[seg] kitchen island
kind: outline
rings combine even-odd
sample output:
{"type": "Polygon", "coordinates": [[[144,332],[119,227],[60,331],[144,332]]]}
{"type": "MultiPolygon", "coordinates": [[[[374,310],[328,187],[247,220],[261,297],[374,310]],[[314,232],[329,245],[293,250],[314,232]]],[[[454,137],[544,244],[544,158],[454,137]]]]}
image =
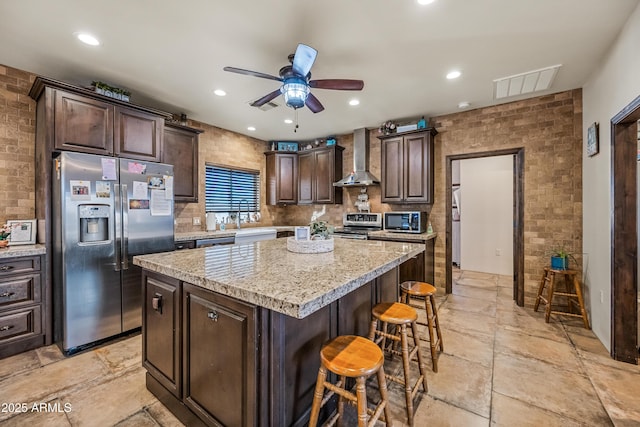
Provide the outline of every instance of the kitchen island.
{"type": "Polygon", "coordinates": [[[220,246],[134,257],[134,264],[143,267],[143,364],[147,370],[147,388],[187,425],[287,426],[307,424],[322,344],[335,336],[346,334],[367,335],[371,309],[377,302],[397,300],[399,266],[424,251],[424,245],[408,243],[336,239],[334,252],[318,254],[299,254],[286,251],[286,238],[243,245],[220,246]]]}

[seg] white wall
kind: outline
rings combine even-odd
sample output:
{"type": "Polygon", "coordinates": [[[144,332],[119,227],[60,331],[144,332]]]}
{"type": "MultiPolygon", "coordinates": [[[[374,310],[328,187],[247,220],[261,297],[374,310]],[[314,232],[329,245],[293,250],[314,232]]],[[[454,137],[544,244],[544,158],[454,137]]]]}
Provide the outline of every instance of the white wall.
{"type": "Polygon", "coordinates": [[[587,304],[593,331],[609,351],[611,343],[611,225],[611,156],[610,119],[640,94],[640,52],[637,47],[640,40],[640,5],[630,16],[619,36],[598,69],[594,71],[583,87],[583,140],[586,141],[587,126],[597,121],[600,125],[599,140],[599,154],[588,158],[583,147],[583,221],[584,281],[586,290],[587,304]]]}
{"type": "Polygon", "coordinates": [[[513,275],[513,155],[460,160],[460,179],[461,199],[460,203],[461,253],[460,265],[462,269],[496,274],[513,275]]]}

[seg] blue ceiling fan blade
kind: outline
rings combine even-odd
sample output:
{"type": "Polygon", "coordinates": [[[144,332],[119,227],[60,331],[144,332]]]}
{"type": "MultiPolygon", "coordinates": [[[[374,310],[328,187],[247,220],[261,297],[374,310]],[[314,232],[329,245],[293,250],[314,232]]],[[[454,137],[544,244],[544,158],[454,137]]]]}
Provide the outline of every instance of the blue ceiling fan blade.
{"type": "Polygon", "coordinates": [[[293,66],[293,70],[298,76],[306,77],[315,61],[317,54],[317,50],[309,46],[303,44],[299,44],[296,50],[292,66],[293,66]]]}

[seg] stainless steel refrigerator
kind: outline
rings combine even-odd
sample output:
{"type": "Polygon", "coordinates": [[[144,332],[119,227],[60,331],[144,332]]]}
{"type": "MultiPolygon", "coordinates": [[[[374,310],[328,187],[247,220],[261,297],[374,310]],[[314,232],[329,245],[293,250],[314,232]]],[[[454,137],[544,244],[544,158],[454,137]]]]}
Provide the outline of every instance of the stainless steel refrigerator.
{"type": "Polygon", "coordinates": [[[65,353],[72,353],[98,341],[118,335],[141,326],[141,269],[131,263],[133,255],[172,251],[174,243],[173,166],[164,164],[78,153],[62,152],[54,160],[52,245],[53,249],[54,324],[56,339],[65,353]]]}

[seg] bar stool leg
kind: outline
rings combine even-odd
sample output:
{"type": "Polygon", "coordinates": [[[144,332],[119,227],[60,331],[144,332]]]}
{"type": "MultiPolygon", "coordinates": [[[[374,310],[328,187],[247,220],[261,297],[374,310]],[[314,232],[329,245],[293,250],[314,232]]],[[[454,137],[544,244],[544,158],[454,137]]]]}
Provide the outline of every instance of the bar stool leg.
{"type": "Polygon", "coordinates": [[[413,409],[412,388],[410,380],[409,355],[407,333],[405,324],[401,324],[401,329],[400,335],[401,341],[401,348],[403,364],[405,388],[405,392],[408,418],[410,424],[413,425],[413,409]]]}
{"type": "MultiPolygon", "coordinates": [[[[338,413],[339,417],[337,423],[337,427],[342,427],[343,425],[344,406],[345,400],[346,400],[344,396],[340,395],[339,394],[338,403],[338,413]]],[[[346,377],[341,375],[340,379],[340,383],[343,388],[346,388],[346,377]]]]}
{"type": "MultiPolygon", "coordinates": [[[[419,350],[419,345],[420,345],[417,326],[416,321],[411,324],[414,342],[414,345],[418,348],[417,353],[419,372],[421,376],[423,389],[425,393],[428,392],[427,378],[424,366],[422,354],[419,350]]],[[[435,372],[437,372],[437,359],[434,358],[434,367],[436,367],[435,372]]],[[[432,355],[435,351],[433,345],[432,347],[432,355]]]]}
{"type": "Polygon", "coordinates": [[[356,380],[357,409],[358,415],[358,427],[367,427],[368,422],[367,409],[366,396],[365,377],[357,377],[356,380]]]}
{"type": "Polygon", "coordinates": [[[429,341],[432,360],[433,367],[433,371],[437,373],[438,372],[437,363],[437,359],[436,346],[437,342],[434,335],[433,323],[432,319],[433,319],[431,311],[432,311],[429,306],[433,303],[428,296],[425,300],[425,308],[427,319],[427,327],[429,335],[429,341]]]}
{"type": "Polygon", "coordinates": [[[534,311],[537,312],[538,308],[539,308],[540,300],[545,284],[547,277],[548,271],[546,268],[543,272],[542,279],[541,279],[534,307],[534,311]]]}
{"type": "Polygon", "coordinates": [[[444,350],[442,336],[439,323],[439,316],[437,312],[436,302],[435,297],[434,295],[430,295],[431,305],[432,303],[432,309],[435,321],[435,325],[438,339],[439,343],[439,348],[442,353],[444,350]]]}
{"type": "Polygon", "coordinates": [[[586,329],[590,329],[589,322],[587,316],[586,310],[585,309],[583,297],[581,289],[580,284],[576,276],[574,274],[573,280],[575,291],[577,295],[578,300],[582,316],[584,325],[586,329]]]}
{"type": "Polygon", "coordinates": [[[549,323],[551,311],[552,301],[554,291],[555,281],[555,274],[552,270],[548,274],[550,275],[549,280],[549,285],[547,301],[545,317],[545,323],[549,323]]]}
{"type": "Polygon", "coordinates": [[[384,367],[381,367],[377,373],[377,377],[379,389],[380,396],[382,401],[386,402],[384,408],[383,408],[385,420],[384,419],[385,423],[388,427],[391,423],[391,413],[388,402],[389,402],[388,398],[387,389],[386,379],[384,371],[384,367]]]}
{"type": "Polygon", "coordinates": [[[309,427],[315,427],[317,424],[320,409],[324,393],[324,383],[326,379],[327,375],[327,370],[322,366],[320,366],[317,379],[312,406],[312,408],[310,416],[309,427]]]}

